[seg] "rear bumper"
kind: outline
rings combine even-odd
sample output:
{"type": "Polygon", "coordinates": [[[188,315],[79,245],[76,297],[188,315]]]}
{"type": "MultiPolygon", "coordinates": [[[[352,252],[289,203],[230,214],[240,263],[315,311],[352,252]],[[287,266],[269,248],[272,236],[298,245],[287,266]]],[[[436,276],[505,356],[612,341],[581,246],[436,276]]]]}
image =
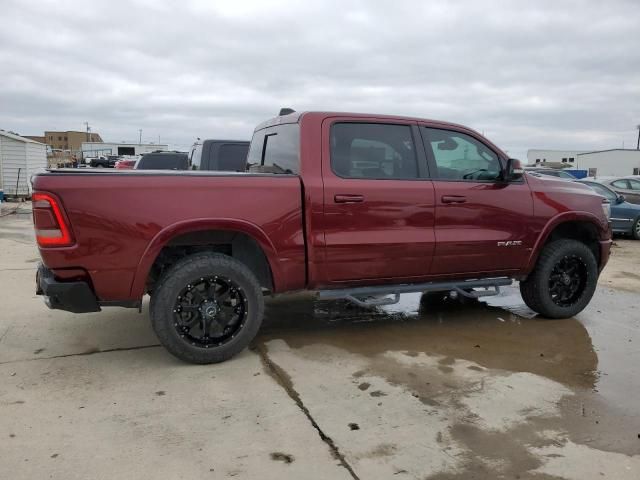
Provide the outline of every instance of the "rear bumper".
{"type": "Polygon", "coordinates": [[[87,282],[79,281],[63,282],[56,280],[51,271],[43,265],[39,263],[36,276],[36,294],[44,297],[45,304],[51,309],[56,309],[68,311],[74,313],[78,313],[97,312],[101,310],[98,300],[87,282]]]}

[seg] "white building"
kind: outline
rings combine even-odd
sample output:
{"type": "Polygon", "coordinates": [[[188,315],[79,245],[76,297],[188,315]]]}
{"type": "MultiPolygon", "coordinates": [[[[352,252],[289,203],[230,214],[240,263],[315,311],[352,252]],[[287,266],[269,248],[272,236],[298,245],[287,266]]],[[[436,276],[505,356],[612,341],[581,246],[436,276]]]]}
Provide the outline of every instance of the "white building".
{"type": "Polygon", "coordinates": [[[583,170],[587,170],[589,176],[617,176],[640,175],[640,150],[632,149],[612,149],[607,150],[588,152],[582,152],[577,155],[577,169],[583,170]]]}
{"type": "Polygon", "coordinates": [[[539,164],[547,162],[568,163],[572,168],[576,168],[575,166],[578,155],[586,151],[568,150],[559,150],[537,149],[531,149],[527,151],[527,156],[528,164],[531,165],[539,164]]]}
{"type": "Polygon", "coordinates": [[[46,145],[5,131],[0,129],[0,190],[3,190],[5,196],[31,197],[31,192],[30,176],[37,171],[47,167],[46,145]]]}
{"type": "Polygon", "coordinates": [[[117,143],[87,142],[83,142],[81,147],[83,158],[90,158],[109,155],[124,155],[131,156],[140,155],[160,150],[161,151],[168,151],[168,144],[139,144],[117,143]]]}

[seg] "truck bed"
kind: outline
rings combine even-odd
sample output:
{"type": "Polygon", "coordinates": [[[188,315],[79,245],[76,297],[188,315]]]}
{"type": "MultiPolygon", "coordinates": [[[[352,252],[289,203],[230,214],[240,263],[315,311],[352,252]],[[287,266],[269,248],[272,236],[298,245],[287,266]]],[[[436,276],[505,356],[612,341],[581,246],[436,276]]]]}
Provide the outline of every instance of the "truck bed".
{"type": "Polygon", "coordinates": [[[59,169],[43,171],[32,178],[34,190],[56,193],[68,218],[75,241],[73,247],[41,248],[43,263],[58,276],[64,277],[66,271],[71,275],[80,270],[86,271],[100,301],[115,302],[138,299],[142,295],[151,266],[167,241],[172,237],[190,232],[226,228],[246,233],[258,242],[268,258],[275,290],[288,290],[305,287],[305,249],[304,245],[301,182],[299,176],[248,173],[193,171],[183,172],[165,171],[59,169]]]}

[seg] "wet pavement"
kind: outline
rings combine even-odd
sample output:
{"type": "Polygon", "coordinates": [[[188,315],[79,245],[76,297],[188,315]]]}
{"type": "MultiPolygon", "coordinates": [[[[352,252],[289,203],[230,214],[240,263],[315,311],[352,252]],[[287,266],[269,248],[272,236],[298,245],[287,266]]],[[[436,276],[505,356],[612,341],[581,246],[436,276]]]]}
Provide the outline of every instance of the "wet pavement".
{"type": "MultiPolygon", "coordinates": [[[[614,289],[616,272],[611,272],[586,310],[573,319],[542,320],[524,306],[516,287],[503,288],[502,294],[482,301],[404,294],[399,304],[367,310],[342,301],[319,301],[309,293],[269,298],[265,321],[250,350],[221,365],[197,366],[180,363],[160,348],[150,328],[146,310],[106,309],[100,314],[77,315],[47,310],[33,293],[33,270],[36,257],[28,220],[15,217],[0,219],[0,478],[100,478],[108,471],[110,477],[151,478],[379,478],[454,479],[483,478],[588,479],[593,478],[640,479],[640,295],[628,281],[622,290],[614,289]]],[[[620,240],[626,259],[640,260],[640,243],[620,240]]]]}
{"type": "MultiPolygon", "coordinates": [[[[404,295],[399,305],[368,310],[342,302],[321,302],[306,294],[270,301],[265,325],[256,343],[269,356],[272,348],[286,359],[285,365],[303,358],[317,374],[316,381],[330,391],[342,391],[341,384],[348,377],[355,388],[366,393],[357,397],[358,404],[368,396],[384,400],[378,416],[358,422],[358,434],[368,428],[378,441],[390,436],[379,420],[395,418],[398,402],[384,397],[410,396],[439,412],[427,414],[448,418],[437,432],[421,432],[441,439],[431,447],[456,449],[457,460],[444,469],[458,472],[440,478],[491,478],[527,472],[545,473],[544,465],[551,465],[549,471],[572,478],[590,478],[569,474],[580,454],[571,460],[569,449],[581,448],[591,456],[593,451],[637,455],[630,471],[640,475],[640,409],[637,402],[640,397],[640,321],[638,295],[601,288],[589,308],[577,318],[558,320],[540,319],[524,305],[516,287],[507,287],[499,297],[489,297],[484,301],[404,295]],[[486,418],[465,404],[468,398],[497,410],[486,418]],[[336,363],[345,357],[357,366],[340,365],[339,379],[334,379],[336,363]]],[[[381,456],[390,461],[406,440],[383,443],[394,448],[381,456]]],[[[310,391],[299,394],[309,402],[314,395],[320,395],[321,402],[330,401],[309,385],[310,391]]],[[[362,453],[354,452],[352,460],[357,466],[362,453]]],[[[294,390],[297,384],[295,375],[288,380],[294,390]]],[[[358,442],[357,432],[345,443],[358,442]]],[[[405,431],[409,426],[400,424],[394,427],[405,431]]],[[[421,417],[407,419],[411,424],[421,417]]],[[[406,464],[400,470],[412,471],[406,464]]]]}

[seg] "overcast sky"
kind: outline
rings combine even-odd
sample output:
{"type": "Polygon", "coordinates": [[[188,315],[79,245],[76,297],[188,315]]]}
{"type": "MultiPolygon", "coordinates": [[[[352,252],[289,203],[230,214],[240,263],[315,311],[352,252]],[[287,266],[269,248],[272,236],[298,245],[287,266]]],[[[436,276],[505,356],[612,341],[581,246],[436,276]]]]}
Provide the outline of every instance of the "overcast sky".
{"type": "Polygon", "coordinates": [[[524,159],[528,148],[606,149],[635,146],[640,115],[640,1],[458,1],[454,2],[348,1],[155,1],[49,1],[3,0],[0,9],[0,128],[38,136],[46,129],[82,130],[85,120],[107,141],[137,141],[139,128],[143,129],[143,141],[159,141],[186,150],[195,138],[249,138],[256,124],[276,114],[280,107],[399,114],[454,121],[478,129],[513,156],[524,159]]]}

